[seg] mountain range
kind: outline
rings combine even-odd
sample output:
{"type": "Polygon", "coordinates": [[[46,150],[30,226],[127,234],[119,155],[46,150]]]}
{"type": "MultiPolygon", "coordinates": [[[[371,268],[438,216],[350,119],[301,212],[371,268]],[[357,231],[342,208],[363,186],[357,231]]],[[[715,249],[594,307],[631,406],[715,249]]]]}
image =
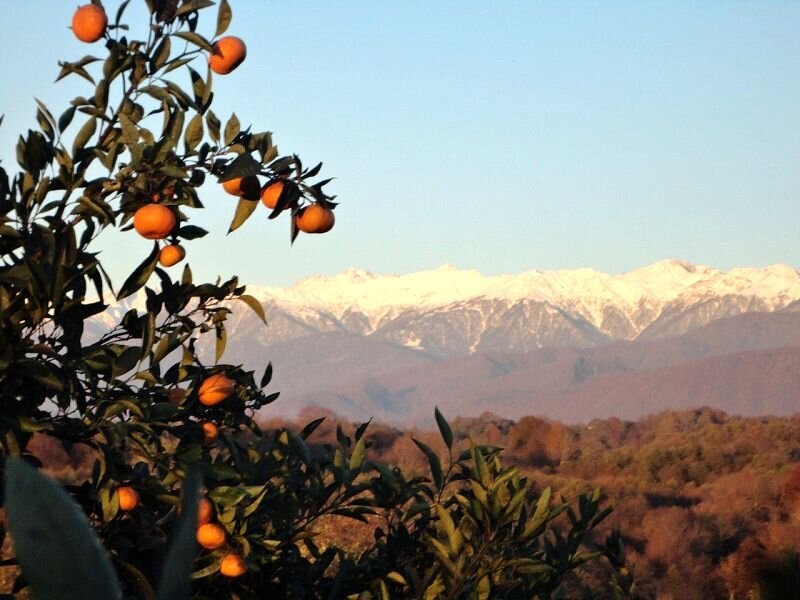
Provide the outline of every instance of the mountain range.
{"type": "Polygon", "coordinates": [[[275,368],[275,386],[283,396],[274,409],[283,412],[311,404],[357,419],[375,418],[407,424],[429,423],[434,404],[451,414],[476,415],[487,410],[510,418],[532,413],[573,423],[608,416],[633,418],[663,409],[708,405],[739,414],[785,414],[800,411],[800,271],[784,265],[723,271],[671,259],[616,276],[585,269],[492,276],[450,267],[406,275],[375,275],[355,268],[335,276],[307,278],[288,288],[249,287],[247,291],[263,303],[269,324],[262,328],[248,311],[239,310],[231,318],[229,361],[249,364],[255,356],[271,359],[275,368]]]}
{"type": "Polygon", "coordinates": [[[223,360],[262,370],[268,359],[274,364],[273,388],[283,393],[280,400],[268,410],[290,415],[306,405],[316,405],[354,419],[378,418],[407,425],[429,422],[435,404],[451,415],[473,416],[488,411],[511,418],[531,414],[577,423],[600,417],[634,418],[659,410],[706,405],[744,415],[800,412],[800,271],[785,265],[724,270],[669,259],[624,274],[610,275],[587,269],[525,272],[517,275],[485,276],[476,271],[445,267],[406,275],[377,275],[353,268],[333,277],[309,277],[288,288],[248,286],[247,291],[265,307],[267,328],[242,304],[228,319],[228,349],[223,360]]]}

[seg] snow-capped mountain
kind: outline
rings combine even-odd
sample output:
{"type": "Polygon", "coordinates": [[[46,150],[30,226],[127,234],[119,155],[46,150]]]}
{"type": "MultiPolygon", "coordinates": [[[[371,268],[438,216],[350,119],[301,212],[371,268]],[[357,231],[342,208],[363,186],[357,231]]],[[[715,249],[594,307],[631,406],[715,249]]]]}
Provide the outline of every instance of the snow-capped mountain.
{"type": "MultiPolygon", "coordinates": [[[[263,303],[269,324],[266,328],[243,303],[235,303],[228,319],[228,346],[222,361],[262,372],[268,360],[275,366],[271,387],[283,394],[278,413],[287,416],[308,405],[318,405],[355,419],[377,418],[406,423],[427,423],[435,404],[452,415],[478,415],[487,410],[506,416],[538,414],[576,422],[598,416],[634,417],[667,408],[708,405],[742,414],[790,414],[799,409],[800,345],[800,271],[784,265],[724,271],[677,261],[663,261],[625,274],[609,275],[586,269],[489,276],[448,266],[409,275],[375,275],[354,268],[332,277],[313,277],[286,288],[248,286],[247,292],[263,303]]],[[[96,332],[107,330],[130,308],[145,309],[144,295],[140,293],[93,319],[96,332]]],[[[206,340],[206,358],[211,362],[213,339],[206,340]]]]}
{"type": "Polygon", "coordinates": [[[800,299],[800,271],[782,264],[763,268],[741,268],[724,271],[670,259],[617,276],[586,269],[554,271],[530,271],[515,275],[485,276],[474,270],[460,270],[450,266],[406,275],[376,275],[354,268],[335,276],[307,278],[288,288],[248,286],[248,292],[264,303],[271,326],[262,330],[252,325],[252,316],[239,309],[231,322],[233,338],[256,337],[259,344],[268,345],[320,333],[343,333],[368,337],[441,356],[488,352],[526,351],[545,346],[594,346],[608,341],[679,335],[718,319],[748,312],[772,312],[781,310],[800,299]]]}

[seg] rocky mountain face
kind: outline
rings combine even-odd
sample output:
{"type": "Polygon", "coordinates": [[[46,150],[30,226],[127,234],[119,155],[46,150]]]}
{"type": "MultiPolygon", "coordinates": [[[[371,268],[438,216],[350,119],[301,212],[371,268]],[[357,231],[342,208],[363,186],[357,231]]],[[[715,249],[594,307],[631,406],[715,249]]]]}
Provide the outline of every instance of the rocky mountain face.
{"type": "MultiPolygon", "coordinates": [[[[307,278],[288,288],[248,286],[247,292],[263,303],[268,321],[267,328],[241,303],[228,320],[228,348],[224,360],[260,370],[269,359],[275,367],[274,389],[283,391],[282,409],[292,412],[302,404],[320,403],[352,416],[411,421],[422,415],[428,417],[434,402],[464,415],[489,410],[507,415],[536,414],[564,417],[559,395],[569,388],[571,397],[588,398],[593,392],[585,386],[601,377],[622,377],[604,389],[622,394],[628,383],[647,389],[641,378],[629,379],[630,372],[649,372],[733,352],[800,346],[800,338],[785,339],[800,320],[800,271],[784,265],[723,271],[678,261],[663,261],[619,276],[584,269],[491,276],[447,266],[409,275],[376,275],[354,268],[336,276],[307,278]],[[760,315],[789,315],[782,328],[758,321],[760,315]],[[725,345],[702,337],[719,336],[715,323],[723,323],[725,345]],[[538,392],[540,412],[530,403],[538,392]],[[745,317],[756,314],[757,327],[745,317]]],[[[792,352],[750,358],[761,364],[774,358],[786,370],[795,356],[792,352]]],[[[105,326],[101,319],[143,302],[135,299],[99,318],[96,326],[105,326]]],[[[673,399],[681,406],[703,403],[701,398],[673,399]]],[[[731,375],[730,361],[711,362],[731,375]]],[[[705,372],[700,369],[687,371],[684,382],[705,372]]],[[[603,408],[589,413],[625,416],[603,408]]],[[[653,374],[654,381],[665,382],[668,376],[653,374]]],[[[632,406],[628,398],[617,406],[632,406]]],[[[605,406],[611,392],[603,392],[605,406]]],[[[693,389],[690,381],[681,390],[693,389]]]]}
{"type": "Polygon", "coordinates": [[[384,341],[442,358],[485,352],[527,352],[541,347],[558,346],[592,347],[612,341],[678,336],[715,320],[751,312],[772,312],[785,309],[800,298],[800,272],[781,264],[763,269],[735,269],[726,272],[678,261],[665,261],[615,277],[588,269],[546,272],[532,271],[516,275],[490,277],[449,267],[403,276],[378,276],[355,269],[336,276],[309,278],[289,288],[251,288],[247,290],[264,303],[270,324],[268,330],[255,333],[252,314],[240,313],[232,323],[232,334],[240,339],[257,335],[261,344],[269,345],[323,333],[344,333],[384,341]]]}

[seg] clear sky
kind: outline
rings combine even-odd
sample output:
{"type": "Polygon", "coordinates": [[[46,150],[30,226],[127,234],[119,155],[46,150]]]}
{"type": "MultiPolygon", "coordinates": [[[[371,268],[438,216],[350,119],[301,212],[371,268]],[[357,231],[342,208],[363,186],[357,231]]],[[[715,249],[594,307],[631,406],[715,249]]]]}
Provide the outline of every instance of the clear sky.
{"type": "MultiPolygon", "coordinates": [[[[269,223],[263,210],[226,239],[235,201],[212,184],[201,191],[208,210],[192,212],[193,222],[212,230],[205,239],[187,243],[188,258],[195,274],[207,278],[239,274],[243,282],[282,286],[303,277],[357,267],[380,273],[404,273],[449,264],[493,274],[542,269],[589,267],[614,274],[669,257],[725,268],[786,263],[800,268],[800,2],[565,2],[432,0],[399,2],[230,0],[235,15],[229,31],[248,43],[248,60],[232,75],[215,78],[215,113],[225,117],[232,111],[257,130],[271,130],[282,153],[297,153],[309,164],[323,159],[325,174],[338,177],[328,188],[341,201],[334,230],[324,236],[302,236],[290,248],[287,219],[269,223]]],[[[59,114],[74,95],[90,93],[81,81],[54,84],[58,60],[104,53],[103,44],[81,45],[66,28],[77,3],[51,0],[0,0],[3,16],[0,56],[0,158],[11,171],[17,134],[35,124],[34,95],[59,114]]],[[[102,248],[117,283],[149,251],[149,244],[131,232],[108,237],[102,248]]],[[[199,30],[213,34],[213,9],[199,30]]],[[[110,13],[119,3],[106,1],[110,13]]]]}

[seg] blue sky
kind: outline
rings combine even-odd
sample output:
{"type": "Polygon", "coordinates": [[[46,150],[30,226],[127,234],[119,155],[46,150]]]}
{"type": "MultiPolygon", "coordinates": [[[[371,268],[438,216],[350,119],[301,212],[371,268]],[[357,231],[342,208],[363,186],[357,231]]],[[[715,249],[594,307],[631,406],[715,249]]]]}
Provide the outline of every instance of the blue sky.
{"type": "MultiPolygon", "coordinates": [[[[338,178],[328,187],[341,201],[334,230],[323,236],[303,236],[290,248],[286,219],[269,223],[261,210],[235,234],[224,236],[236,202],[212,184],[202,189],[207,210],[192,213],[192,222],[210,228],[211,235],[186,245],[194,275],[206,278],[239,274],[243,282],[283,286],[306,276],[359,267],[379,273],[404,273],[449,263],[489,274],[579,267],[619,273],[668,257],[725,268],[786,263],[800,268],[800,2],[511,2],[419,1],[277,2],[230,0],[235,15],[229,31],[248,43],[248,60],[232,75],[215,78],[215,112],[224,117],[234,110],[242,122],[272,131],[282,153],[298,153],[308,163],[324,160],[324,173],[338,178]]],[[[17,133],[35,125],[34,95],[59,114],[74,95],[90,93],[81,82],[53,84],[58,60],[103,53],[102,44],[82,45],[67,30],[75,2],[0,0],[5,18],[0,56],[0,113],[7,115],[0,131],[0,156],[6,169],[12,169],[17,133]]],[[[131,233],[111,235],[103,242],[104,255],[117,282],[149,251],[149,244],[131,233]]],[[[213,10],[199,30],[213,33],[213,10]]]]}

